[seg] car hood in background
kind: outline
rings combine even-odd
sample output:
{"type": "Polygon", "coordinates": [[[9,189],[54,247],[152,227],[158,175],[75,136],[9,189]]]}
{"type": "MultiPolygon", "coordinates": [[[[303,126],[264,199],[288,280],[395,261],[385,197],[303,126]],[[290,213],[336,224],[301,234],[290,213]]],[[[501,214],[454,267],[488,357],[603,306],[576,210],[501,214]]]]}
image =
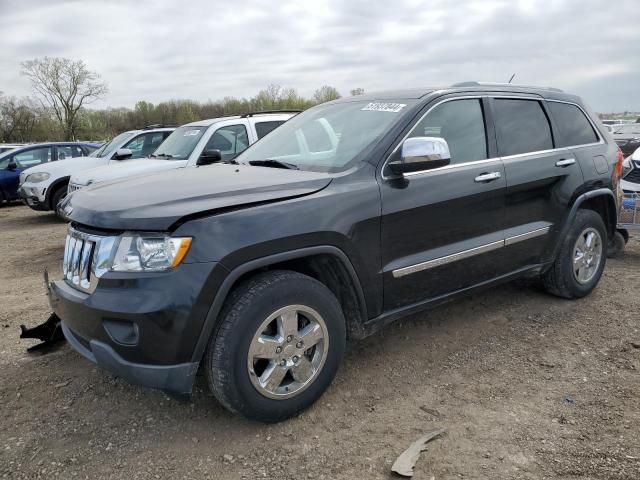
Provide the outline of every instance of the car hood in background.
{"type": "Polygon", "coordinates": [[[45,172],[54,175],[62,174],[61,176],[70,175],[75,172],[104,165],[109,161],[108,158],[92,157],[76,157],[72,158],[40,164],[26,169],[21,174],[21,182],[30,174],[40,172],[45,172]]]}
{"type": "Polygon", "coordinates": [[[214,214],[222,209],[258,203],[275,201],[312,194],[326,187],[332,181],[329,174],[243,165],[217,164],[205,167],[180,169],[111,182],[105,182],[79,190],[68,196],[63,206],[69,219],[74,222],[99,229],[148,231],[167,231],[186,216],[214,214]]]}
{"type": "Polygon", "coordinates": [[[71,177],[71,182],[78,185],[86,185],[127,178],[142,174],[149,174],[183,167],[187,165],[187,160],[182,160],[150,159],[149,158],[132,160],[112,161],[107,165],[84,171],[71,177]]]}

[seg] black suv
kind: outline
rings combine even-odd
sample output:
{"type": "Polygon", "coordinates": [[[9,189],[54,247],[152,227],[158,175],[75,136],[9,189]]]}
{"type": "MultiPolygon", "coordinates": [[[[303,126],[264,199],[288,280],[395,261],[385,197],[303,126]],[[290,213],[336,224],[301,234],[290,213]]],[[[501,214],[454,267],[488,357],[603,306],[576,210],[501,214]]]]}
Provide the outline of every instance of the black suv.
{"type": "Polygon", "coordinates": [[[439,89],[411,90],[346,98],[317,106],[295,117],[246,150],[231,164],[220,164],[135,178],[80,190],[70,197],[67,207],[71,219],[64,257],[64,279],[49,284],[49,295],[68,342],[85,357],[128,381],[179,394],[190,394],[197,370],[201,367],[216,398],[229,409],[260,421],[277,421],[291,416],[312,404],[331,383],[342,360],[346,339],[361,339],[397,319],[478,289],[524,276],[539,278],[550,293],[573,300],[592,292],[605,267],[607,239],[615,227],[620,194],[619,179],[623,163],[616,143],[578,97],[553,89],[470,83],[439,89]]]}

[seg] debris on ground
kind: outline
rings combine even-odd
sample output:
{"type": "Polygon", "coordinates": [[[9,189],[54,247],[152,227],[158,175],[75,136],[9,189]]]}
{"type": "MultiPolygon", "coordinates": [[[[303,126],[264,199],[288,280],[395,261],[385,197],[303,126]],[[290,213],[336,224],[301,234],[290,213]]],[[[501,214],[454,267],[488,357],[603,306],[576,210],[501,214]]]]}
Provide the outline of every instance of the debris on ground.
{"type": "Polygon", "coordinates": [[[60,342],[64,341],[64,336],[61,329],[59,317],[53,312],[45,322],[32,328],[28,328],[24,325],[20,325],[21,333],[20,338],[40,339],[43,342],[26,349],[30,353],[38,351],[42,353],[45,353],[49,351],[60,342]]]}
{"type": "Polygon", "coordinates": [[[399,475],[406,477],[412,477],[414,473],[413,470],[416,463],[421,453],[427,449],[427,443],[446,432],[442,429],[425,434],[409,446],[396,460],[390,469],[399,475]]]}

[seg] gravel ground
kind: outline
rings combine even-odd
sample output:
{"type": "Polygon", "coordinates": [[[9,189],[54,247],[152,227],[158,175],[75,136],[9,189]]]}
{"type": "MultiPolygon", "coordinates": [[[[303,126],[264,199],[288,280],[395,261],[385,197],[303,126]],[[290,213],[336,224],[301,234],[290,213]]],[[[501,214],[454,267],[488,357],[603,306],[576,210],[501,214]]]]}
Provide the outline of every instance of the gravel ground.
{"type": "Polygon", "coordinates": [[[585,300],[567,301],[551,297],[531,285],[509,284],[399,322],[361,342],[351,344],[343,366],[329,391],[310,409],[295,419],[276,425],[255,424],[226,412],[208,392],[201,376],[191,402],[174,401],[162,393],[129,385],[92,365],[65,345],[47,355],[28,355],[24,349],[30,343],[18,339],[20,323],[37,324],[49,315],[41,274],[46,266],[54,279],[59,276],[65,228],[52,214],[34,212],[18,204],[0,209],[0,333],[0,478],[227,479],[389,479],[390,467],[398,454],[424,433],[444,427],[447,435],[433,441],[417,462],[414,479],[486,478],[491,479],[640,479],[640,242],[633,236],[623,256],[609,261],[600,286],[585,300]]]}

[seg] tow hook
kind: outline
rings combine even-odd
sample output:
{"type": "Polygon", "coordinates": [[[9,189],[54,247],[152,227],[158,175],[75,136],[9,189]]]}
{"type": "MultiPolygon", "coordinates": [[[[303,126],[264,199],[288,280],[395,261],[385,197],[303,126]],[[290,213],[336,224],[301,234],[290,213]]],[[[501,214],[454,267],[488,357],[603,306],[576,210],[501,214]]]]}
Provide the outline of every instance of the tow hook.
{"type": "Polygon", "coordinates": [[[28,328],[24,325],[20,325],[21,330],[20,339],[29,338],[38,339],[43,342],[27,348],[27,351],[31,353],[41,351],[39,352],[45,353],[49,352],[57,344],[65,340],[60,324],[60,318],[53,312],[45,322],[32,328],[28,328]]]}

